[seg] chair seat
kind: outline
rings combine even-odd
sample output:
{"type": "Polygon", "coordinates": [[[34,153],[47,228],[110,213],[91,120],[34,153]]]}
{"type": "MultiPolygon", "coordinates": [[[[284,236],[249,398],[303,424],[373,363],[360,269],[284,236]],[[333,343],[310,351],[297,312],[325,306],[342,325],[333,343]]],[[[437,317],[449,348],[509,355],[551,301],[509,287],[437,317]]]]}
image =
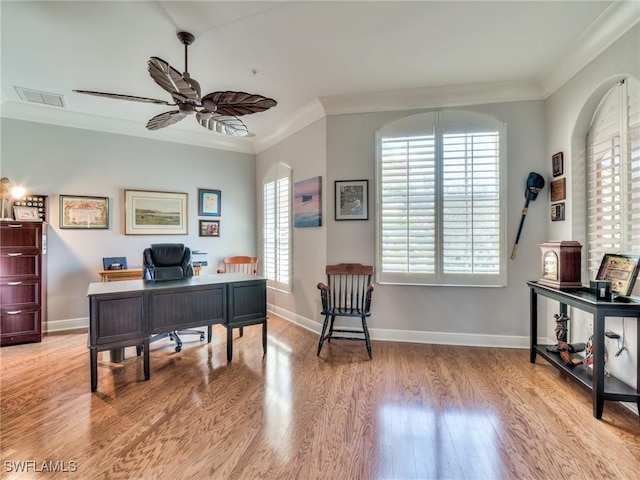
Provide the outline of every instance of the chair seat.
{"type": "Polygon", "coordinates": [[[350,316],[359,317],[363,316],[368,317],[371,315],[371,312],[365,312],[358,309],[330,308],[332,309],[322,310],[321,313],[323,315],[350,316]]]}

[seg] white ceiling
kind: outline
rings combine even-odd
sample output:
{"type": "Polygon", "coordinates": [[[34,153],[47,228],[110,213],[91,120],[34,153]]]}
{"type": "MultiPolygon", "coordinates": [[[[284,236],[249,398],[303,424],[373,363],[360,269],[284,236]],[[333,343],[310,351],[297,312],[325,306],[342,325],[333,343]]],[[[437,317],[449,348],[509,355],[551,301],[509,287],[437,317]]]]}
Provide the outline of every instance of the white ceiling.
{"type": "Polygon", "coordinates": [[[545,98],[640,19],[640,2],[609,1],[411,1],[302,2],[298,1],[110,2],[1,1],[1,74],[2,116],[250,152],[259,151],[325,114],[358,112],[497,101],[545,98]],[[145,130],[147,119],[173,108],[76,94],[72,89],[85,89],[170,100],[169,96],[147,74],[146,62],[151,55],[163,58],[179,71],[184,71],[184,48],[176,38],[177,31],[193,32],[197,39],[189,49],[189,72],[201,85],[203,94],[219,90],[240,90],[277,99],[278,106],[266,112],[242,117],[253,136],[245,139],[229,138],[204,129],[192,117],[154,133],[145,130]],[[64,95],[66,108],[43,106],[21,100],[14,86],[64,95]]]}

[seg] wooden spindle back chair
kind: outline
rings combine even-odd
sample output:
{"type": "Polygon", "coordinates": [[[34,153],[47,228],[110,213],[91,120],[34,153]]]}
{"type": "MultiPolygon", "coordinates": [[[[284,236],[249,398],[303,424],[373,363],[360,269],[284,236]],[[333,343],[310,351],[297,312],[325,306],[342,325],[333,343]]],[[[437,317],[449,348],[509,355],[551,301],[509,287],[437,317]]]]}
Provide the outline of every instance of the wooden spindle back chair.
{"type": "MultiPolygon", "coordinates": [[[[242,256],[232,256],[223,258],[223,268],[218,269],[218,274],[233,273],[244,273],[252,275],[257,275],[258,263],[258,257],[242,256]]],[[[243,327],[239,327],[239,334],[241,338],[243,335],[243,327]]]]}
{"type": "Polygon", "coordinates": [[[253,275],[257,275],[258,263],[258,257],[240,256],[233,256],[231,257],[227,257],[223,259],[223,268],[219,269],[217,273],[245,273],[253,275]]]}
{"type": "Polygon", "coordinates": [[[369,333],[366,318],[370,316],[371,299],[374,288],[372,281],[374,270],[373,266],[368,266],[356,263],[343,263],[335,265],[326,266],[327,284],[318,283],[317,287],[320,291],[322,306],[322,313],[325,317],[318,347],[317,355],[319,355],[325,341],[329,341],[333,338],[340,339],[365,341],[368,355],[372,359],[372,353],[369,333]],[[356,317],[361,319],[361,328],[346,329],[342,328],[334,328],[334,321],[337,316],[346,317],[356,317]]]}

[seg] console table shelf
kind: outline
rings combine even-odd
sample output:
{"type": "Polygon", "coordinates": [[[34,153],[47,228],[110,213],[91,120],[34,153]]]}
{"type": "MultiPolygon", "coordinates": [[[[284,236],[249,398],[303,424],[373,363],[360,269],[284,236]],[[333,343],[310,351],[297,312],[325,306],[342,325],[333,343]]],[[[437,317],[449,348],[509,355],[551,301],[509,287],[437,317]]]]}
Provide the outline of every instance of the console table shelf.
{"type": "MultiPolygon", "coordinates": [[[[561,359],[559,354],[547,351],[546,348],[556,346],[554,345],[540,345],[535,346],[536,352],[559,370],[571,376],[590,392],[593,387],[593,374],[592,369],[583,364],[572,367],[568,365],[561,359]]],[[[611,400],[637,402],[640,398],[640,393],[636,392],[633,388],[613,376],[605,377],[604,382],[604,400],[611,400]]]]}
{"type": "MultiPolygon", "coordinates": [[[[640,338],[640,302],[624,297],[619,297],[610,302],[599,301],[586,287],[562,290],[546,286],[533,281],[527,281],[530,291],[530,362],[534,363],[538,354],[554,366],[588,390],[592,392],[593,414],[599,420],[602,416],[605,400],[635,402],[640,410],[640,390],[631,387],[613,376],[606,377],[604,372],[605,360],[605,344],[604,337],[606,317],[635,317],[637,321],[637,337],[640,338]],[[584,365],[571,366],[566,364],[557,353],[546,351],[547,345],[537,344],[538,332],[538,295],[558,301],[560,305],[560,313],[566,313],[568,306],[593,314],[593,362],[592,369],[584,365]]],[[[637,384],[640,389],[640,372],[636,365],[637,384]]]]}

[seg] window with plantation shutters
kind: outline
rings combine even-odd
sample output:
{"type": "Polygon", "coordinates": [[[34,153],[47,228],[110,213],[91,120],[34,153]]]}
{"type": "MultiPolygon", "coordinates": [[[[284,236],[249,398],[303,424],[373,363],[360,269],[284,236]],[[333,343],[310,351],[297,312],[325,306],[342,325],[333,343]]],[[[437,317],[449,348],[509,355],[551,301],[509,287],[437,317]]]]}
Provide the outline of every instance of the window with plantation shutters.
{"type": "Polygon", "coordinates": [[[489,116],[470,112],[448,111],[417,114],[386,125],[377,133],[377,219],[378,281],[382,283],[439,285],[502,286],[506,284],[505,243],[505,199],[504,124],[489,116]]]}
{"type": "MultiPolygon", "coordinates": [[[[588,236],[587,243],[589,276],[593,279],[596,275],[604,253],[640,254],[640,94],[637,80],[630,78],[619,82],[607,92],[597,108],[591,123],[587,139],[587,162],[588,236]]],[[[633,292],[640,291],[637,285],[633,292]]]]}
{"type": "Polygon", "coordinates": [[[263,183],[263,271],[269,286],[285,290],[290,290],[290,251],[291,241],[290,237],[291,229],[290,201],[291,193],[290,181],[291,171],[286,167],[279,165],[272,170],[263,183]]]}

